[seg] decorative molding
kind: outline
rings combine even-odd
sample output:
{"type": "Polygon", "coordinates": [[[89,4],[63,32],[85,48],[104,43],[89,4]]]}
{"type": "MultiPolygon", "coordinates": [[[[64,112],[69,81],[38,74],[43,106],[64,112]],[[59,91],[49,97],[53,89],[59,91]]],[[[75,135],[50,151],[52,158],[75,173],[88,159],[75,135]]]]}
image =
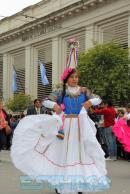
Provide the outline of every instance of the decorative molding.
{"type": "Polygon", "coordinates": [[[42,26],[38,28],[40,29],[33,28],[31,32],[27,33],[23,33],[22,37],[21,38],[22,41],[30,40],[38,37],[44,34],[46,34],[54,31],[58,29],[62,28],[62,24],[60,23],[54,23],[56,24],[52,24],[45,27],[46,26],[42,26]]]}
{"type": "MultiPolygon", "coordinates": [[[[22,39],[24,39],[23,36],[27,31],[31,31],[35,29],[36,28],[40,28],[40,25],[45,25],[49,26],[45,28],[44,32],[40,34],[44,34],[49,32],[46,29],[51,29],[51,27],[53,32],[53,27],[48,25],[53,24],[57,21],[61,21],[67,19],[68,17],[72,17],[72,15],[76,14],[76,15],[84,12],[87,10],[88,11],[96,8],[96,6],[101,4],[101,2],[105,2],[107,0],[81,0],[78,2],[74,3],[59,10],[51,13],[46,16],[36,19],[19,27],[12,30],[10,30],[1,34],[0,35],[0,44],[5,42],[10,35],[16,35],[17,38],[22,36],[22,39]]],[[[60,24],[57,24],[54,26],[58,25],[60,24]]],[[[49,0],[45,1],[47,2],[49,0]]],[[[18,16],[18,13],[17,14],[18,16]]],[[[8,18],[9,20],[9,17],[8,18]]],[[[11,42],[11,39],[10,40],[11,42]]]]}

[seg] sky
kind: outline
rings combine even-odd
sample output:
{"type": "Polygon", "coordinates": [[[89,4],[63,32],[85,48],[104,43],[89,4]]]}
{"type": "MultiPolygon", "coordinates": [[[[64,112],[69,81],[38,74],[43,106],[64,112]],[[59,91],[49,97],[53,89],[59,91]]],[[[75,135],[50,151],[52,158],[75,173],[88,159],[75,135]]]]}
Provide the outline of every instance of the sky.
{"type": "Polygon", "coordinates": [[[0,14],[0,19],[5,18],[4,17],[8,16],[12,15],[20,11],[24,8],[31,5],[35,4],[41,1],[42,0],[0,0],[0,14]],[[3,17],[1,17],[1,16],[5,16],[3,17]]]}

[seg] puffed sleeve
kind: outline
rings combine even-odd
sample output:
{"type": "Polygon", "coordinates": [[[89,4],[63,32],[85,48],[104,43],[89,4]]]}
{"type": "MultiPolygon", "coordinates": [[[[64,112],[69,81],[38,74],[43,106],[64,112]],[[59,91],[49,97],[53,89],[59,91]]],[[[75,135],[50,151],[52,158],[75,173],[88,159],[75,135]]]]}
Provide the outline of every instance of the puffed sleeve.
{"type": "Polygon", "coordinates": [[[101,104],[102,100],[98,97],[94,98],[88,100],[91,102],[93,106],[97,106],[97,105],[101,104]]]}
{"type": "Polygon", "coordinates": [[[86,93],[87,100],[89,100],[93,106],[95,106],[99,105],[102,101],[100,97],[100,96],[97,95],[92,93],[90,89],[89,91],[89,89],[85,87],[81,87],[81,91],[86,93]]]}
{"type": "Polygon", "coordinates": [[[53,92],[49,94],[49,95],[42,103],[42,105],[46,107],[46,108],[53,109],[53,108],[56,103],[60,104],[58,103],[61,95],[61,92],[59,91],[53,91],[53,92]]]}
{"type": "Polygon", "coordinates": [[[86,88],[86,94],[88,98],[88,99],[99,98],[100,98],[99,95],[92,93],[91,90],[86,88]]]}

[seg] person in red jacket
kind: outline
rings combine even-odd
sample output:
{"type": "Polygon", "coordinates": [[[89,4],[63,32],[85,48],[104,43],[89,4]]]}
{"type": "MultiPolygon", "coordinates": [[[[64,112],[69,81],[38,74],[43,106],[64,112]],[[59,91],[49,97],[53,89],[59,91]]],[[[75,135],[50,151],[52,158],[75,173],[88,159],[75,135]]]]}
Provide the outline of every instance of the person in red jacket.
{"type": "Polygon", "coordinates": [[[104,135],[105,141],[107,145],[110,158],[111,159],[116,160],[117,158],[117,149],[116,138],[113,132],[112,131],[112,126],[113,126],[115,122],[116,112],[115,108],[114,108],[111,100],[107,100],[106,103],[104,100],[104,107],[99,109],[97,109],[95,110],[96,114],[104,115],[104,135]]]}

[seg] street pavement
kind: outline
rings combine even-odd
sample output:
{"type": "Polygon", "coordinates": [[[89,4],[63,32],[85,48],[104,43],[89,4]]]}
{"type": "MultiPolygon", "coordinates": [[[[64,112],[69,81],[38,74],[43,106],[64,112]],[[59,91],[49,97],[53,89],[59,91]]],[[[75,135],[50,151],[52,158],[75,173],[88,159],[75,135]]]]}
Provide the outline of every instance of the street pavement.
{"type": "MultiPolygon", "coordinates": [[[[33,190],[29,189],[22,189],[20,183],[20,176],[24,175],[23,174],[13,166],[13,165],[10,158],[10,152],[8,151],[4,151],[0,152],[0,194],[54,194],[56,193],[52,190],[46,189],[42,189],[36,190],[38,189],[33,190]]],[[[112,184],[111,188],[110,189],[103,192],[97,192],[97,194],[130,194],[130,162],[129,162],[122,160],[118,160],[116,161],[107,161],[107,165],[108,175],[110,177],[112,184]]]]}

